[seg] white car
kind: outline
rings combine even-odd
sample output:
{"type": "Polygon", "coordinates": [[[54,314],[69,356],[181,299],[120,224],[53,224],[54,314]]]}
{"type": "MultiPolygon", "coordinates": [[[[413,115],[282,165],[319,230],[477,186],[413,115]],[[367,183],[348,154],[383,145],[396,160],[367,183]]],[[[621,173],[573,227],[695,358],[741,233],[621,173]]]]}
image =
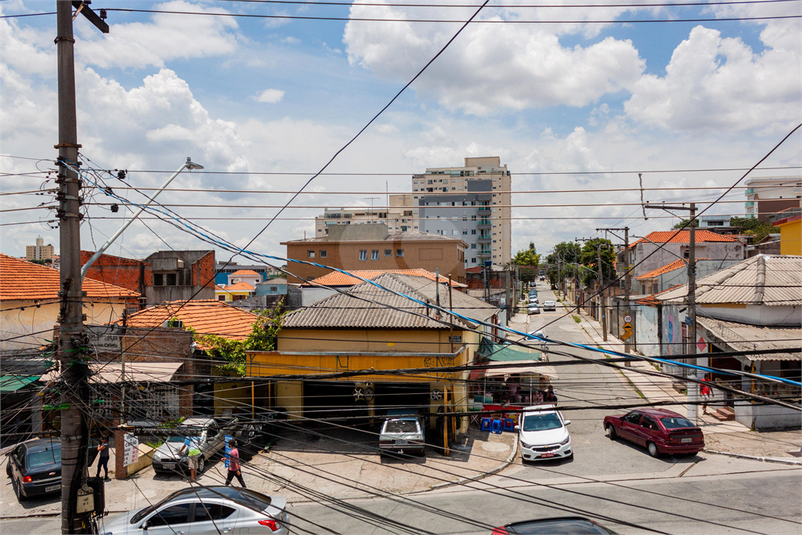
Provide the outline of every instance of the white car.
{"type": "Polygon", "coordinates": [[[515,427],[519,434],[519,443],[523,460],[528,461],[559,458],[568,458],[573,456],[571,440],[567,428],[571,420],[565,420],[560,412],[553,405],[549,404],[528,407],[524,408],[521,416],[520,425],[515,427]]]}
{"type": "Polygon", "coordinates": [[[543,310],[546,311],[555,311],[556,309],[556,305],[554,301],[548,300],[543,303],[543,310]]]}

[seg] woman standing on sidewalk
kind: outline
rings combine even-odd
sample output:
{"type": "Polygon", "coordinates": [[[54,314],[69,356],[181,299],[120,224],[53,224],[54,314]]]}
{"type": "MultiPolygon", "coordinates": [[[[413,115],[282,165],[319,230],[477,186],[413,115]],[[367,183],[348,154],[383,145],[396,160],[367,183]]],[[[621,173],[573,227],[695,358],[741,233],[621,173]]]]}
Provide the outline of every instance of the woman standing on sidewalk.
{"type": "Polygon", "coordinates": [[[707,406],[711,396],[711,391],[709,386],[707,383],[709,382],[708,375],[706,375],[702,378],[702,382],[700,384],[700,393],[702,400],[703,414],[707,416],[707,406]]]}

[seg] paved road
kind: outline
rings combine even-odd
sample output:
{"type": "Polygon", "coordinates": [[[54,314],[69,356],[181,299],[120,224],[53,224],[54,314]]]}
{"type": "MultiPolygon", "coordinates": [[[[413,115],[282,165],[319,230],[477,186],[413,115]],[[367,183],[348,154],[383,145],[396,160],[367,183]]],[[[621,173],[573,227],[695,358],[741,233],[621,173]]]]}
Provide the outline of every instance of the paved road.
{"type": "Polygon", "coordinates": [[[721,463],[708,464],[706,459],[670,473],[635,476],[619,481],[606,481],[622,474],[613,474],[590,481],[542,481],[537,484],[512,479],[506,474],[463,488],[450,489],[414,496],[415,501],[359,500],[322,505],[314,504],[296,505],[291,510],[300,533],[324,533],[329,532],[363,534],[405,533],[470,534],[489,533],[493,526],[524,519],[580,514],[595,517],[604,524],[623,533],[634,534],[659,532],[680,534],[759,533],[783,535],[802,531],[802,514],[800,510],[800,469],[740,460],[733,462],[722,459],[721,463]]]}

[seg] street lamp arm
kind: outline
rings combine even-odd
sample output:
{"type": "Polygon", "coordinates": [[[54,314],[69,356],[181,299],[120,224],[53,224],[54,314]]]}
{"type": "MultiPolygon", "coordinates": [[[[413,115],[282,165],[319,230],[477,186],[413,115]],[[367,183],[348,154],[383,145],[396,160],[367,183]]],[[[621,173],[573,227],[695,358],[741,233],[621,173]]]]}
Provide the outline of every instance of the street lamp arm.
{"type": "Polygon", "coordinates": [[[187,161],[178,168],[167,180],[149,199],[146,204],[142,205],[136,213],[100,247],[81,269],[81,280],[84,279],[88,270],[94,263],[112,244],[139,216],[172,181],[185,169],[204,169],[202,166],[191,161],[190,157],[187,157],[187,161]]]}

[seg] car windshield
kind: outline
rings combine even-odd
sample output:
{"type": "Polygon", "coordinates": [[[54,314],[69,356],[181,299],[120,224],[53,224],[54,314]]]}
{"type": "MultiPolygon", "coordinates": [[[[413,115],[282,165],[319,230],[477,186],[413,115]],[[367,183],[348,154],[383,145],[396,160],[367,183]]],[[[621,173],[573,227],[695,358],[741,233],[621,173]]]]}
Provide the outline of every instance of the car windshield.
{"type": "Polygon", "coordinates": [[[524,419],[523,431],[539,431],[555,429],[562,427],[562,422],[557,414],[552,412],[550,413],[530,415],[526,415],[524,419]]]}
{"type": "Polygon", "coordinates": [[[417,422],[413,420],[391,420],[385,423],[385,433],[414,433],[418,432],[417,422]]]}
{"type": "Polygon", "coordinates": [[[690,421],[683,417],[671,417],[661,418],[660,420],[664,427],[667,429],[686,428],[695,427],[690,421]]]}
{"type": "Polygon", "coordinates": [[[50,465],[61,461],[61,451],[60,447],[54,447],[54,448],[43,451],[31,453],[28,454],[27,459],[29,469],[50,465]]]}

